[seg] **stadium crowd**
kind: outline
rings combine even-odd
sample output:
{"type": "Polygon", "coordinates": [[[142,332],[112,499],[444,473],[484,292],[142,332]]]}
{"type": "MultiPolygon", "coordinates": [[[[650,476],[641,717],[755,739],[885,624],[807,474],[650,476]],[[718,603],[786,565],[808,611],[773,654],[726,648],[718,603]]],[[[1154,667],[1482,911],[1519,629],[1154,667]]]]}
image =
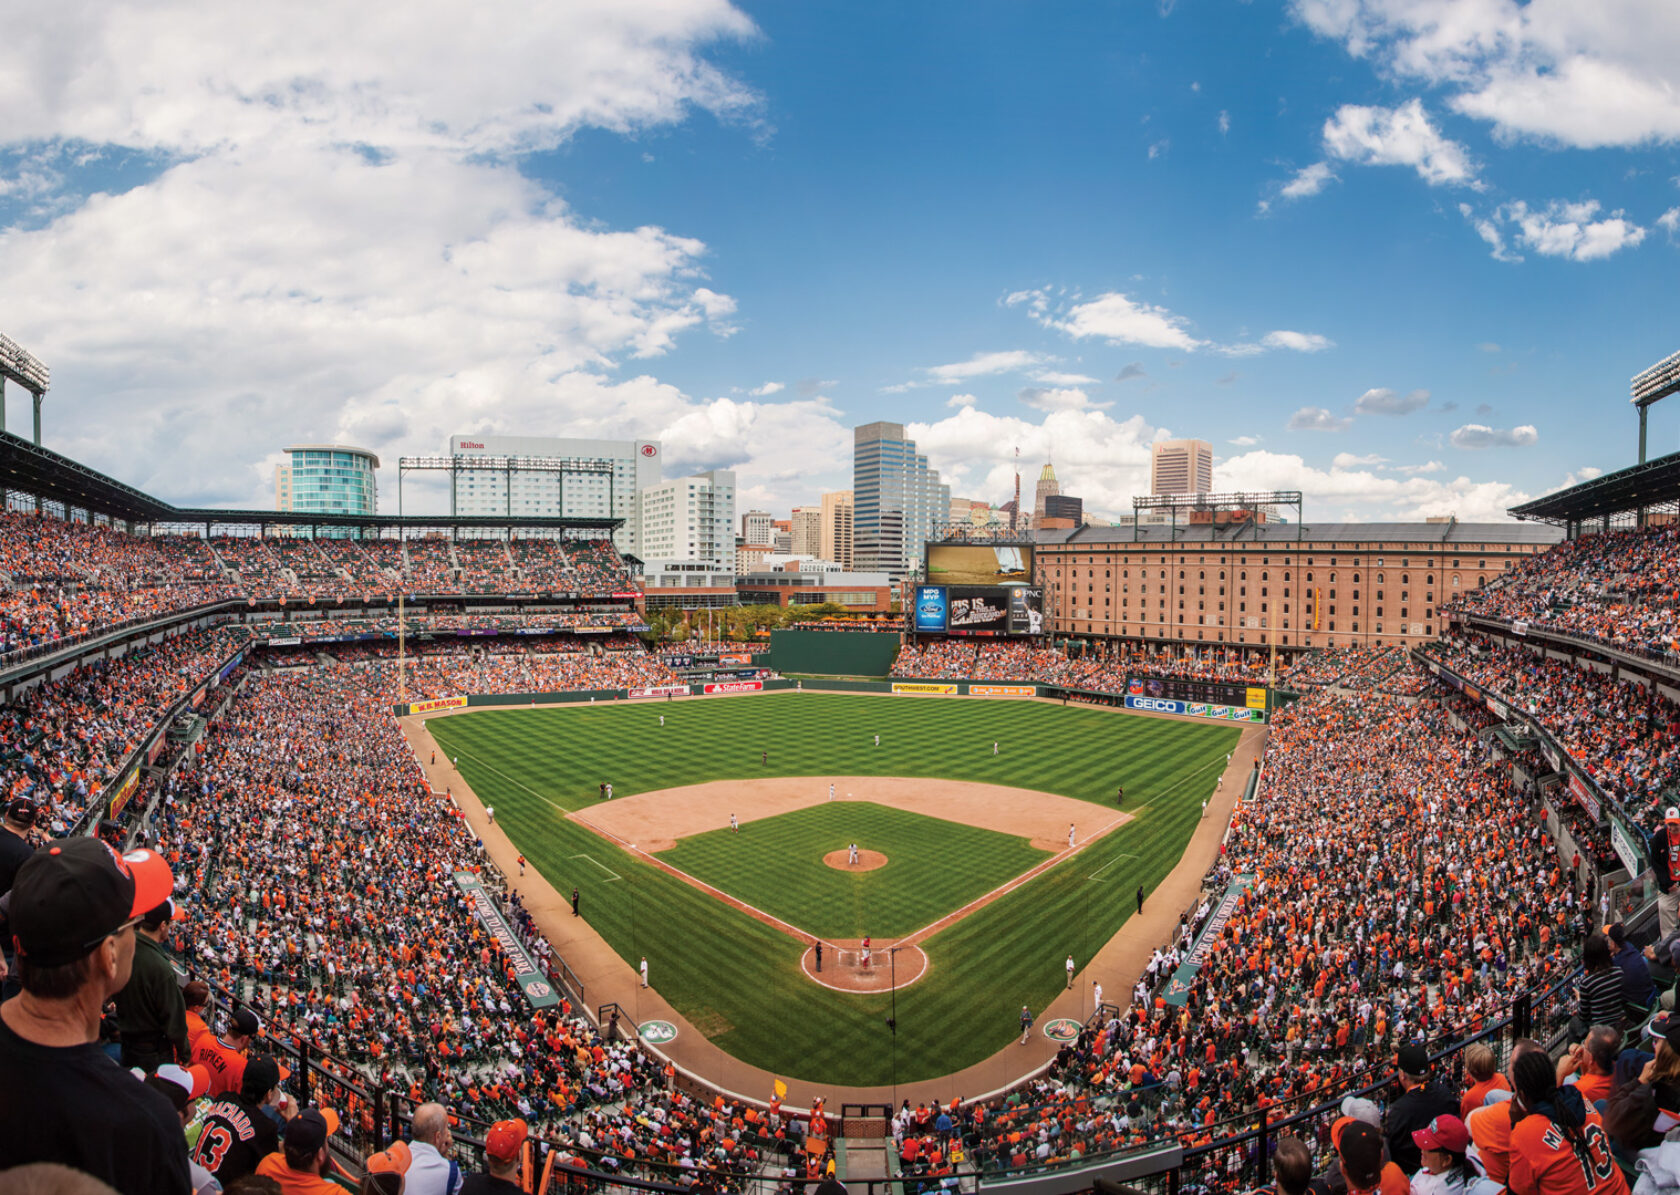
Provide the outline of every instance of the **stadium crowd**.
{"type": "Polygon", "coordinates": [[[1021,1093],[1014,1108],[987,1119],[994,1129],[973,1148],[977,1161],[1051,1164],[1176,1135],[1187,1145],[1207,1143],[1222,1125],[1262,1107],[1284,1110],[1387,1075],[1396,1049],[1411,1043],[1451,1041],[1490,1024],[1515,996],[1568,975],[1590,911],[1538,823],[1536,797],[1517,789],[1472,736],[1453,730],[1436,700],[1412,704],[1377,695],[1309,695],[1277,716],[1265,757],[1265,781],[1254,804],[1239,808],[1206,901],[1158,952],[1131,1003],[1064,1049],[1051,1073],[1021,1093]],[[1165,1001],[1165,987],[1228,882],[1246,884],[1233,915],[1215,932],[1179,1006],[1165,1001]]]}
{"type": "Polygon", "coordinates": [[[1650,826],[1680,778],[1680,709],[1652,688],[1539,654],[1525,647],[1508,647],[1480,635],[1455,634],[1429,645],[1425,652],[1488,693],[1536,718],[1607,796],[1620,803],[1639,826],[1650,826]]]}
{"type": "Polygon", "coordinates": [[[1665,526],[1587,535],[1522,561],[1516,569],[1492,585],[1465,594],[1453,607],[1459,612],[1510,621],[1520,621],[1625,648],[1638,649],[1670,657],[1676,656],[1676,633],[1680,626],[1675,591],[1680,582],[1680,526],[1665,526]]]}

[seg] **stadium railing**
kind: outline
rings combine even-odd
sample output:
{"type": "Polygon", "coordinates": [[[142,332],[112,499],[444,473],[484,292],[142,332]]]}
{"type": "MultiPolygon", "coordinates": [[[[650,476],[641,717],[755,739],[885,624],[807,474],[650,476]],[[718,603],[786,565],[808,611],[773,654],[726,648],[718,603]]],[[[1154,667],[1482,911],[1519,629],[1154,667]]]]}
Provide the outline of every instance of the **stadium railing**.
{"type": "Polygon", "coordinates": [[[1497,629],[1518,638],[1555,643],[1571,647],[1582,648],[1604,655],[1618,662],[1634,664],[1645,670],[1659,674],[1674,684],[1680,685],[1680,653],[1613,641],[1581,631],[1562,631],[1541,622],[1460,612],[1455,619],[1459,624],[1482,629],[1497,629]]]}

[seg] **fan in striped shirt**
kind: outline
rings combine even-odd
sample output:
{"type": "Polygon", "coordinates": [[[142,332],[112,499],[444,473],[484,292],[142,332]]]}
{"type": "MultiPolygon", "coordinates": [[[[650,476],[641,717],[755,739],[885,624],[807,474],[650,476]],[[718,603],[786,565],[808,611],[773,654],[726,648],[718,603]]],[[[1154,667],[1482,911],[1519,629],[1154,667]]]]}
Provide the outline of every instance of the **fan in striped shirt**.
{"type": "Polygon", "coordinates": [[[1595,931],[1586,938],[1582,954],[1584,973],[1578,982],[1577,995],[1577,1019],[1584,1028],[1600,1025],[1621,1029],[1624,1020],[1622,975],[1614,964],[1609,940],[1603,932],[1595,931]]]}

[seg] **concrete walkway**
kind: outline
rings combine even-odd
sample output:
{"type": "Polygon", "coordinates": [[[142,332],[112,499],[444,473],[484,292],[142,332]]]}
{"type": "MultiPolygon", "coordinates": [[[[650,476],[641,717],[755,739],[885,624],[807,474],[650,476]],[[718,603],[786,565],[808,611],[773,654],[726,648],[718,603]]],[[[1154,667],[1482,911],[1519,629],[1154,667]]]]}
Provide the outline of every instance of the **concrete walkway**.
{"type": "MultiPolygon", "coordinates": [[[[424,714],[398,719],[435,793],[450,792],[547,939],[584,984],[591,1010],[614,1001],[638,1024],[654,1019],[669,1021],[679,1029],[675,1041],[656,1050],[704,1084],[755,1101],[768,1101],[777,1077],[789,1084],[784,1106],[804,1109],[820,1094],[836,1113],[842,1103],[895,1104],[899,1101],[974,1099],[1008,1088],[1050,1064],[1058,1047],[1040,1031],[1050,1020],[1063,1017],[1083,1021],[1092,1011],[1092,981],[1101,981],[1106,1002],[1125,1007],[1155,948],[1168,942],[1177,932],[1179,915],[1199,896],[1202,878],[1215,861],[1229,818],[1265,745],[1267,728],[1256,724],[1245,729],[1217,790],[1178,864],[1147,897],[1143,913],[1130,916],[1068,989],[1039,1014],[1028,1045],[1011,1044],[989,1058],[947,1076],[897,1086],[845,1087],[770,1073],[733,1057],[707,1039],[652,988],[641,988],[639,974],[590,928],[585,917],[572,918],[569,900],[533,868],[519,876],[518,852],[499,825],[489,825],[482,804],[431,737],[424,714]],[[439,763],[429,763],[435,749],[439,763]]],[[[1113,716],[1173,718],[1115,710],[1113,716]]]]}

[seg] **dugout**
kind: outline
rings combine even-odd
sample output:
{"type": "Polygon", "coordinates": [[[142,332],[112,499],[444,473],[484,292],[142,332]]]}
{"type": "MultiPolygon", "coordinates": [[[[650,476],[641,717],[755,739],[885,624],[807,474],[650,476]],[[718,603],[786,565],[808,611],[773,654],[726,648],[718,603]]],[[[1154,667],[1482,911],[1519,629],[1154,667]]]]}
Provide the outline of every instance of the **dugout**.
{"type": "Polygon", "coordinates": [[[897,633],[788,629],[775,629],[771,635],[771,666],[784,676],[795,674],[865,677],[885,677],[889,674],[902,638],[897,633]]]}

